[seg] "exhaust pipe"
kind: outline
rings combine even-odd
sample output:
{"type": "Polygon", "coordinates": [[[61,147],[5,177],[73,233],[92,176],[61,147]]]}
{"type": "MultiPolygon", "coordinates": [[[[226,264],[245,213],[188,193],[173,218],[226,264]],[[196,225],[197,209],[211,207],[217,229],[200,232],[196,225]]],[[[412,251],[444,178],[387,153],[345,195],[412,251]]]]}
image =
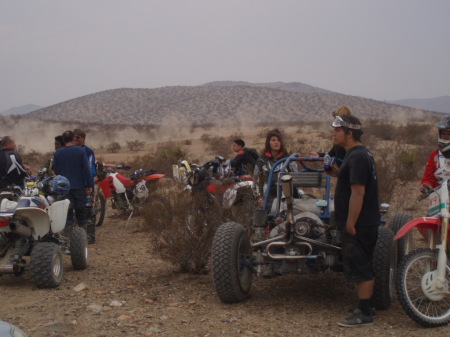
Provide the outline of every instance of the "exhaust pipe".
{"type": "Polygon", "coordinates": [[[32,236],[32,232],[30,228],[26,226],[16,223],[12,223],[9,225],[10,231],[21,236],[28,238],[31,236],[32,236]]]}

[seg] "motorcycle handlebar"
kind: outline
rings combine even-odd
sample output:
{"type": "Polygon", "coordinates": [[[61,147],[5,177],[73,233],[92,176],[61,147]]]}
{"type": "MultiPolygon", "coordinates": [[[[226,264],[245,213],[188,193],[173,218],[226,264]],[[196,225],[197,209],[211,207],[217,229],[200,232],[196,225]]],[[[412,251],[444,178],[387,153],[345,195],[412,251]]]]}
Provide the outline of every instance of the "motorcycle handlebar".
{"type": "Polygon", "coordinates": [[[131,169],[131,167],[127,165],[123,164],[110,164],[102,163],[103,167],[107,167],[116,169],[129,170],[131,169]]]}

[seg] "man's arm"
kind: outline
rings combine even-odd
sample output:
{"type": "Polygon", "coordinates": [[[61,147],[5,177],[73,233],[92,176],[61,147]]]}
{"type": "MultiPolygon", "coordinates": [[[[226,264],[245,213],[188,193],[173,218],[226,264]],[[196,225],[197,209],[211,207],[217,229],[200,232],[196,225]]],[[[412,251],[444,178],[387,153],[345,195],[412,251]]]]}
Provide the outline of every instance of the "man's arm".
{"type": "Polygon", "coordinates": [[[356,234],[355,224],[360,214],[362,208],[365,191],[365,186],[358,184],[351,184],[351,194],[349,202],[349,208],[347,220],[346,225],[346,230],[349,234],[354,235],[356,234]]]}

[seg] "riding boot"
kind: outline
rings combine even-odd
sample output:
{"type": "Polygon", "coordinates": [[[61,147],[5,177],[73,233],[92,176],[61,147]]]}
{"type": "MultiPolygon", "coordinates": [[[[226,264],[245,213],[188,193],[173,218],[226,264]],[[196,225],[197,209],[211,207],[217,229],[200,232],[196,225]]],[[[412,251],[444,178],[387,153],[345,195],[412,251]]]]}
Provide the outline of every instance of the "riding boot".
{"type": "Polygon", "coordinates": [[[86,230],[87,234],[88,244],[94,244],[95,242],[95,234],[96,230],[95,221],[95,217],[90,217],[87,221],[87,228],[86,230]]]}
{"type": "Polygon", "coordinates": [[[87,223],[84,228],[85,228],[87,236],[88,242],[88,244],[94,244],[95,242],[95,215],[94,210],[90,207],[86,207],[85,210],[85,218],[87,222],[87,223]]]}

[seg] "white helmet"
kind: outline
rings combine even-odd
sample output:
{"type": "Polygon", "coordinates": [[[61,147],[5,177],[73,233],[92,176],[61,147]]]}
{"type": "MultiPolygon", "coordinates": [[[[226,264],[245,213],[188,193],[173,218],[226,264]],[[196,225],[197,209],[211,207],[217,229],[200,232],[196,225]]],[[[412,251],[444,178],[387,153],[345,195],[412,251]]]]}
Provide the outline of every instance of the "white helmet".
{"type": "Polygon", "coordinates": [[[438,140],[438,146],[441,152],[446,158],[450,158],[450,140],[446,140],[442,138],[441,131],[445,130],[450,132],[450,115],[443,118],[438,122],[434,125],[438,128],[438,135],[439,133],[438,140]]]}

